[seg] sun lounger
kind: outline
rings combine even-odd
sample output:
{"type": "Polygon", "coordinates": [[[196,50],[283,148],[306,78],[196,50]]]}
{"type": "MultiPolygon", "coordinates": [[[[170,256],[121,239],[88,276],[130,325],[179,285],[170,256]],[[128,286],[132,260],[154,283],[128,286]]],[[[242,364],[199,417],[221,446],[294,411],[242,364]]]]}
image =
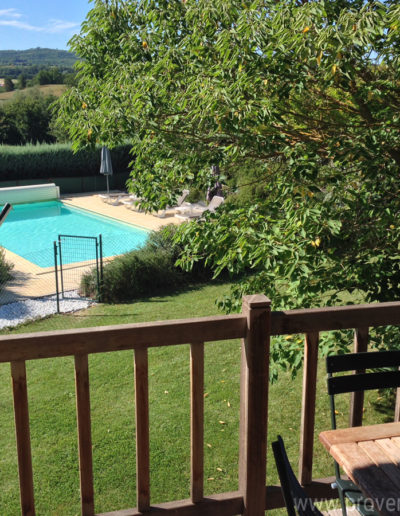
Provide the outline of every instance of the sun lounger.
{"type": "Polygon", "coordinates": [[[120,203],[119,198],[120,197],[110,194],[100,194],[99,197],[101,200],[107,204],[117,205],[120,203]]]}
{"type": "Polygon", "coordinates": [[[175,213],[179,214],[183,214],[194,210],[201,210],[207,207],[207,205],[202,201],[201,201],[197,203],[184,203],[180,206],[176,208],[175,213]]]}
{"type": "Polygon", "coordinates": [[[172,215],[176,213],[178,209],[184,205],[186,205],[190,206],[190,203],[186,203],[184,202],[187,197],[189,194],[189,190],[185,189],[182,192],[181,196],[177,199],[177,203],[176,205],[172,207],[168,206],[164,209],[158,211],[155,215],[161,218],[163,218],[166,216],[167,212],[171,212],[172,213],[168,213],[172,215]]]}
{"type": "Polygon", "coordinates": [[[104,202],[111,205],[119,205],[128,195],[129,194],[121,193],[110,193],[108,194],[99,194],[99,198],[104,202]]]}
{"type": "Polygon", "coordinates": [[[210,202],[208,206],[192,205],[188,208],[186,210],[184,209],[178,213],[174,216],[180,219],[187,220],[194,218],[198,218],[202,216],[206,211],[214,212],[218,206],[219,206],[224,202],[224,198],[219,196],[214,196],[210,202]]]}
{"type": "Polygon", "coordinates": [[[139,212],[144,211],[139,208],[139,204],[142,199],[134,195],[128,195],[130,196],[126,199],[122,201],[122,203],[125,207],[131,210],[139,212]]]}

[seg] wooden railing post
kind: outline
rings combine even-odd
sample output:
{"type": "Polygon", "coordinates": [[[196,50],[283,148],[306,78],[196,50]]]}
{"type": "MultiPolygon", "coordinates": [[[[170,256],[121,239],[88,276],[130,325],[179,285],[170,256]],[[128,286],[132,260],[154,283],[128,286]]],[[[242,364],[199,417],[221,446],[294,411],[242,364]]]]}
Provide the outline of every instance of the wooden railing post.
{"type": "Polygon", "coordinates": [[[79,462],[80,478],[81,502],[81,512],[82,516],[94,516],[94,498],[93,475],[92,441],[91,434],[90,394],[89,383],[89,374],[88,355],[75,355],[75,374],[76,396],[77,425],[78,435],[79,462]]]}
{"type": "MultiPolygon", "coordinates": [[[[400,388],[397,388],[396,391],[396,399],[394,417],[394,421],[396,422],[400,422],[400,388]]],[[[399,369],[400,371],[400,368],[399,369]]]]}
{"type": "MultiPolygon", "coordinates": [[[[351,393],[349,426],[352,427],[361,426],[362,422],[364,399],[364,391],[358,391],[358,392],[351,393]]],[[[354,339],[354,352],[366,352],[368,348],[369,331],[367,326],[366,328],[359,328],[355,330],[354,339]]],[[[365,371],[355,371],[357,373],[361,373],[365,371]]]]}
{"type": "Polygon", "coordinates": [[[148,511],[150,507],[150,455],[149,445],[150,441],[149,436],[149,405],[148,382],[148,352],[146,348],[141,349],[135,349],[134,354],[135,394],[136,430],[136,481],[137,503],[138,511],[143,512],[148,511]]]}
{"type": "Polygon", "coordinates": [[[193,503],[200,502],[203,498],[204,454],[204,343],[191,343],[190,354],[190,372],[191,408],[191,499],[193,503]]]}
{"type": "Polygon", "coordinates": [[[312,480],[313,450],[314,438],[315,416],[316,394],[317,371],[318,355],[319,333],[315,332],[306,334],[305,341],[303,379],[302,402],[300,441],[299,474],[299,480],[302,485],[310,484],[312,480]]]}
{"type": "Polygon", "coordinates": [[[247,333],[242,343],[241,382],[240,429],[239,468],[239,488],[243,496],[245,516],[263,516],[265,512],[266,458],[268,400],[269,366],[270,322],[270,300],[261,294],[243,297],[242,313],[247,316],[247,333]]]}
{"type": "Polygon", "coordinates": [[[14,409],[16,436],[18,463],[20,490],[21,512],[22,516],[34,516],[35,514],[32,464],[30,439],[29,416],[27,386],[25,361],[16,361],[11,363],[11,371],[14,402],[14,409]]]}

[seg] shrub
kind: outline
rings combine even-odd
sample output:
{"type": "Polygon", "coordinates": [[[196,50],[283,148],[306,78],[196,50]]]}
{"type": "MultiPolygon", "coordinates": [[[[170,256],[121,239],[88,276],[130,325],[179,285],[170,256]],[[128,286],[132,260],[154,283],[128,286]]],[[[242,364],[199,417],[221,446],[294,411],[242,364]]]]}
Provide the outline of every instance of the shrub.
{"type": "Polygon", "coordinates": [[[12,270],[13,266],[12,264],[6,261],[5,256],[4,249],[0,247],[0,291],[4,285],[11,277],[10,271],[12,270]]]}
{"type": "MultiPolygon", "coordinates": [[[[170,224],[165,226],[158,231],[151,232],[145,245],[144,249],[157,253],[163,250],[170,253],[173,264],[177,261],[183,250],[183,247],[176,235],[178,230],[178,226],[174,224],[170,224]]],[[[177,267],[187,282],[199,282],[209,280],[213,275],[211,269],[205,265],[204,261],[199,260],[198,262],[194,263],[192,269],[184,272],[180,267],[177,267]]]]}
{"type": "Polygon", "coordinates": [[[180,246],[174,239],[177,230],[177,226],[173,224],[170,224],[163,227],[157,231],[152,231],[149,235],[147,240],[143,247],[143,249],[153,252],[158,252],[159,250],[169,252],[174,260],[177,258],[181,250],[180,246]]]}
{"type": "MultiPolygon", "coordinates": [[[[108,303],[125,302],[133,299],[156,294],[170,288],[176,288],[180,285],[184,275],[174,264],[170,253],[162,250],[155,252],[145,249],[139,249],[118,257],[104,267],[103,280],[101,290],[101,300],[108,303]]],[[[81,292],[85,295],[96,296],[96,274],[92,271],[83,278],[81,284],[81,292]]]]}
{"type": "MultiPolygon", "coordinates": [[[[151,296],[170,290],[174,290],[190,283],[210,278],[210,273],[201,264],[197,264],[195,269],[190,272],[185,272],[175,265],[181,249],[179,244],[174,241],[176,227],[172,224],[150,234],[146,243],[143,247],[116,258],[104,266],[103,279],[101,290],[101,301],[109,303],[125,302],[137,298],[151,296]]],[[[81,280],[80,293],[88,297],[97,297],[97,272],[93,270],[84,275],[81,280]]]]}

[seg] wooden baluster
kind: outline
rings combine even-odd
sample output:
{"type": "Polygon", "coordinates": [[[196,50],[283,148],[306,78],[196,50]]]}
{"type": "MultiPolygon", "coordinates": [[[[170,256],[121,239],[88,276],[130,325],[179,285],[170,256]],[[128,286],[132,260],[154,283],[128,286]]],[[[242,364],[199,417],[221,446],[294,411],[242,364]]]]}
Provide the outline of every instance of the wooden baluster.
{"type": "Polygon", "coordinates": [[[149,412],[148,389],[148,353],[147,349],[136,349],[134,353],[135,389],[136,425],[136,464],[137,504],[139,511],[145,511],[150,509],[150,477],[149,454],[149,412]]]}
{"type": "Polygon", "coordinates": [[[15,361],[11,363],[11,370],[14,405],[14,411],[18,462],[20,489],[21,512],[23,516],[35,516],[33,478],[30,437],[28,400],[25,361],[15,361]]]}
{"type": "MultiPolygon", "coordinates": [[[[394,420],[395,422],[399,422],[400,420],[400,388],[397,388],[396,391],[396,400],[395,407],[394,420]]],[[[400,371],[400,368],[399,369],[400,371]]]]}
{"type": "Polygon", "coordinates": [[[247,316],[247,334],[242,343],[241,387],[240,428],[239,470],[239,488],[243,496],[245,516],[265,516],[266,454],[267,428],[269,373],[270,314],[270,301],[263,294],[243,297],[242,313],[247,316]]]}
{"type": "MultiPolygon", "coordinates": [[[[351,393],[349,427],[362,426],[362,422],[364,399],[364,392],[362,391],[351,393]]],[[[369,332],[368,327],[364,328],[359,328],[355,330],[354,339],[354,352],[366,352],[368,348],[369,332]]],[[[366,371],[355,371],[355,373],[361,373],[366,371]]]]}
{"type": "Polygon", "coordinates": [[[203,483],[204,461],[204,343],[193,343],[190,348],[191,396],[191,499],[193,503],[200,502],[203,498],[203,483]]]}
{"type": "Polygon", "coordinates": [[[304,485],[311,483],[312,479],[313,453],[315,418],[316,390],[317,375],[319,337],[319,332],[312,332],[305,335],[304,361],[303,378],[302,405],[300,439],[299,476],[300,483],[304,485]]]}
{"type": "Polygon", "coordinates": [[[81,512],[82,516],[94,516],[94,498],[93,475],[92,449],[91,428],[90,400],[89,381],[88,355],[75,355],[75,378],[76,400],[78,440],[80,480],[81,502],[81,512]]]}

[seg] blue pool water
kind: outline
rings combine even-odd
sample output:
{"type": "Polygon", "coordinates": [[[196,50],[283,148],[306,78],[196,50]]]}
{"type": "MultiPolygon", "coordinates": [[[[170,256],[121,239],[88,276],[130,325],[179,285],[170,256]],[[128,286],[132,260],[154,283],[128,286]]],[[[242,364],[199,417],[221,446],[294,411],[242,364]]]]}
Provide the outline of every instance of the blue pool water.
{"type": "MultiPolygon", "coordinates": [[[[62,234],[97,237],[101,234],[103,241],[103,256],[108,257],[117,255],[139,247],[146,241],[148,234],[146,230],[115,221],[111,219],[67,206],[58,201],[49,201],[29,204],[15,205],[0,228],[0,245],[41,267],[49,267],[54,265],[54,251],[53,242],[58,239],[58,235],[62,234]]],[[[93,259],[93,245],[80,245],[75,253],[70,253],[62,260],[65,264],[93,259]]]]}

